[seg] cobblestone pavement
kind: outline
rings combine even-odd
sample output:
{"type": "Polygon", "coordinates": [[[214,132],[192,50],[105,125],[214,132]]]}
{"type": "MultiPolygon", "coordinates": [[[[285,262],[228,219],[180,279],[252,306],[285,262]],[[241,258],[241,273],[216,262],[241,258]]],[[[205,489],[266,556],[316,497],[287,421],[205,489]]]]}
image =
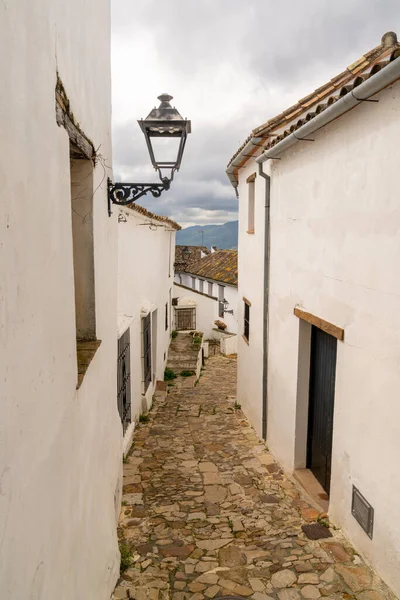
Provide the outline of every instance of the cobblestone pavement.
{"type": "Polygon", "coordinates": [[[296,484],[286,478],[235,403],[236,360],[218,356],[209,359],[197,386],[191,378],[177,378],[165,401],[157,399],[148,423],[137,426],[130,456],[124,466],[124,490],[120,524],[121,545],[124,561],[130,563],[115,591],[114,598],[197,600],[233,595],[260,600],[284,600],[356,598],[360,600],[377,600],[393,598],[389,591],[367,567],[338,531],[331,529],[333,537],[317,541],[308,540],[300,527],[316,520],[319,513],[302,499],[296,484]]]}

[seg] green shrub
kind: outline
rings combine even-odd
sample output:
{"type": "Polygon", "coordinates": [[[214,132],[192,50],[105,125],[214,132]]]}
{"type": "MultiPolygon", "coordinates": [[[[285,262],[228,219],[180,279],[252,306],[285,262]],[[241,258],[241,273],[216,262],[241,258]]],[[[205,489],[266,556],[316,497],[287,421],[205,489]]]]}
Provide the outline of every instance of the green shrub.
{"type": "Polygon", "coordinates": [[[174,330],[173,330],[171,334],[171,338],[174,339],[178,336],[178,331],[174,330]]]}
{"type": "Polygon", "coordinates": [[[197,336],[193,338],[193,343],[197,345],[201,344],[202,338],[197,336]]]}
{"type": "Polygon", "coordinates": [[[165,381],[169,381],[176,378],[177,376],[175,372],[171,369],[170,368],[166,368],[164,372],[164,379],[165,381]]]}
{"type": "Polygon", "coordinates": [[[130,547],[128,545],[124,539],[123,539],[119,541],[119,548],[121,556],[120,569],[120,573],[123,574],[132,564],[132,555],[130,547]]]}
{"type": "Polygon", "coordinates": [[[195,371],[191,370],[184,370],[180,372],[180,376],[184,377],[188,377],[194,375],[195,375],[195,371]]]}
{"type": "Polygon", "coordinates": [[[150,419],[149,415],[142,413],[144,414],[140,414],[139,418],[139,422],[142,423],[148,423],[150,419]]]}

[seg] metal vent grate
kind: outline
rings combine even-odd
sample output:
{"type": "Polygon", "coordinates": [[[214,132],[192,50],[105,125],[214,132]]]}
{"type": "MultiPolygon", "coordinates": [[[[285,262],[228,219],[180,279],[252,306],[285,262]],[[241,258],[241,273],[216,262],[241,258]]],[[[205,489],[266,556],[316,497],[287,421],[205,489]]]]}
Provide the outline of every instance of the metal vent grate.
{"type": "Polygon", "coordinates": [[[356,487],[353,484],[352,501],[352,506],[351,510],[352,514],[363,529],[372,540],[373,536],[374,509],[356,487]]]}

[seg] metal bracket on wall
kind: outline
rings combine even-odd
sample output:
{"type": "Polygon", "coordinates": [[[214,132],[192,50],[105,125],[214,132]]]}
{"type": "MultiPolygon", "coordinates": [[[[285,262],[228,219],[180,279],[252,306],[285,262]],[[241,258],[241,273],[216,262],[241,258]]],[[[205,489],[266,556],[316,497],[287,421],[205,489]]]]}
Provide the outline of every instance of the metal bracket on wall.
{"type": "Polygon", "coordinates": [[[351,93],[354,99],[358,101],[359,102],[367,102],[378,103],[379,101],[379,99],[375,99],[367,98],[366,99],[358,98],[354,95],[353,90],[351,93]]]}
{"type": "Polygon", "coordinates": [[[160,197],[162,192],[169,189],[170,185],[170,180],[166,178],[162,179],[162,183],[113,183],[108,177],[108,213],[110,217],[112,213],[112,204],[123,206],[129,205],[148,193],[149,192],[156,198],[160,197]]]}

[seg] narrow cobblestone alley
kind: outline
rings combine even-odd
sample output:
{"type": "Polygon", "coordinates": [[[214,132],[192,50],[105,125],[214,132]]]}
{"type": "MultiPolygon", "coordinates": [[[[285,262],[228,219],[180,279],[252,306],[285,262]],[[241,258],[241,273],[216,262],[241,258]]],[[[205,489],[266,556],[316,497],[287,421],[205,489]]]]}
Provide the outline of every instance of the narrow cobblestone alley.
{"type": "Polygon", "coordinates": [[[302,499],[296,484],[287,479],[245,418],[236,401],[236,360],[219,355],[209,359],[197,385],[192,378],[175,378],[166,400],[156,400],[148,422],[137,426],[130,455],[124,466],[124,490],[120,524],[121,548],[126,569],[115,591],[115,598],[194,600],[233,595],[261,600],[275,599],[280,600],[356,598],[360,600],[376,600],[393,598],[390,592],[354,552],[339,531],[331,528],[332,538],[309,541],[301,527],[318,519],[318,512],[302,499]]]}

